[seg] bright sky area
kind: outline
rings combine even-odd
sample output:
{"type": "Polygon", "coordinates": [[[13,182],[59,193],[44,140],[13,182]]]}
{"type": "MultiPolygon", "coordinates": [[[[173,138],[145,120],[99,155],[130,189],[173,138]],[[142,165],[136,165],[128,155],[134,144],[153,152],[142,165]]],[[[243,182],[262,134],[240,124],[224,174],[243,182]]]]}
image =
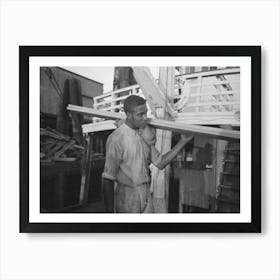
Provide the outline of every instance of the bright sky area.
{"type": "Polygon", "coordinates": [[[103,84],[103,88],[104,92],[112,91],[113,87],[113,83],[114,67],[87,67],[81,66],[83,67],[63,67],[63,68],[88,78],[94,80],[103,84]]]}
{"type": "MultiPolygon", "coordinates": [[[[103,92],[105,93],[113,90],[113,88],[114,66],[110,67],[102,67],[104,66],[96,67],[87,67],[83,66],[67,67],[62,66],[62,68],[66,69],[70,71],[78,74],[88,78],[94,80],[103,84],[103,92]]],[[[158,78],[158,72],[159,68],[157,67],[153,67],[147,66],[151,71],[152,75],[156,78],[158,78]]]]}

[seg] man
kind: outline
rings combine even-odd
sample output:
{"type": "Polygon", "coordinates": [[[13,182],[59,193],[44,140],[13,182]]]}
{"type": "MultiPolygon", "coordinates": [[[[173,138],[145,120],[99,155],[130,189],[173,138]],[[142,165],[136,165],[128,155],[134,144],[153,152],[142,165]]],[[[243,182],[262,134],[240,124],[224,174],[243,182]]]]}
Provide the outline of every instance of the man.
{"type": "Polygon", "coordinates": [[[161,170],[172,161],[180,151],[192,138],[185,135],[181,135],[181,139],[170,151],[163,155],[158,152],[155,147],[156,138],[155,129],[147,125],[147,111],[146,100],[136,95],[131,95],[124,101],[124,109],[127,118],[124,123],[115,130],[108,138],[106,145],[106,160],[103,174],[104,198],[106,211],[110,213],[116,212],[119,213],[150,213],[154,212],[152,203],[152,199],[150,191],[150,174],[149,165],[152,163],[161,170]],[[116,181],[116,190],[113,189],[116,181]]]}

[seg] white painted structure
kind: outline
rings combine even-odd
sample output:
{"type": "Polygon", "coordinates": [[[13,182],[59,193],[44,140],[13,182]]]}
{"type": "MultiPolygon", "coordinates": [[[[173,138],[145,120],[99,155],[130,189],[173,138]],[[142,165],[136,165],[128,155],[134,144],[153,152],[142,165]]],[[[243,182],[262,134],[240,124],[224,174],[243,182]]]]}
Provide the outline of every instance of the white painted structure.
{"type": "MultiPolygon", "coordinates": [[[[235,67],[219,69],[214,69],[184,74],[179,73],[187,73],[191,67],[180,67],[176,69],[179,75],[175,76],[174,92],[172,96],[172,100],[169,100],[177,114],[175,121],[187,124],[204,125],[223,125],[240,126],[240,67],[235,67]]],[[[128,95],[135,94],[144,97],[139,85],[134,85],[94,97],[93,108],[112,112],[123,112],[123,104],[128,95]]],[[[93,123],[97,123],[103,120],[99,118],[93,118],[93,123]]],[[[89,132],[84,124],[83,129],[84,133],[89,132]]],[[[199,69],[192,69],[193,71],[202,69],[205,70],[206,66],[199,69]]],[[[151,111],[149,111],[147,116],[152,117],[151,111]]],[[[112,123],[107,127],[112,130],[112,123]]],[[[95,128],[99,130],[100,124],[95,128]]],[[[102,128],[104,131],[104,124],[102,128]]]]}

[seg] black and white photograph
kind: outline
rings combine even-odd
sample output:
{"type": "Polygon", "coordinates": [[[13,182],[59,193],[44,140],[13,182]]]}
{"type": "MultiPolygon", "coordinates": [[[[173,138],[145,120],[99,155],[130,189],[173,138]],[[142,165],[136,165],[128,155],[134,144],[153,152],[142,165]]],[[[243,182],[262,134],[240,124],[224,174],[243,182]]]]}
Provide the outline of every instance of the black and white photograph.
{"type": "MultiPolygon", "coordinates": [[[[251,121],[258,116],[259,89],[257,79],[251,84],[253,75],[258,76],[260,47],[180,47],[110,47],[106,48],[88,47],[30,47],[20,46],[22,68],[29,68],[29,128],[30,166],[33,175],[29,179],[29,185],[22,184],[21,211],[30,213],[28,222],[35,223],[77,224],[77,231],[84,230],[78,226],[100,224],[102,228],[95,226],[94,230],[114,231],[188,231],[187,227],[192,224],[191,231],[238,231],[249,225],[248,231],[259,230],[260,220],[258,214],[260,193],[257,180],[253,182],[248,174],[255,173],[257,169],[251,166],[251,157],[258,159],[259,152],[258,138],[252,138],[253,128],[258,136],[258,127],[252,128],[251,121]],[[28,187],[29,195],[27,202],[23,189],[28,187]],[[134,225],[128,230],[126,224],[134,225]],[[203,56],[196,55],[198,49],[203,56]],[[90,58],[84,51],[91,53],[90,58]],[[69,51],[75,52],[69,57],[69,51]],[[29,60],[26,66],[26,56],[29,60]]],[[[27,113],[23,107],[23,117],[27,113]]]]}
{"type": "Polygon", "coordinates": [[[240,67],[225,66],[123,67],[40,67],[40,208],[42,213],[50,212],[135,213],[240,213],[240,67]]]}

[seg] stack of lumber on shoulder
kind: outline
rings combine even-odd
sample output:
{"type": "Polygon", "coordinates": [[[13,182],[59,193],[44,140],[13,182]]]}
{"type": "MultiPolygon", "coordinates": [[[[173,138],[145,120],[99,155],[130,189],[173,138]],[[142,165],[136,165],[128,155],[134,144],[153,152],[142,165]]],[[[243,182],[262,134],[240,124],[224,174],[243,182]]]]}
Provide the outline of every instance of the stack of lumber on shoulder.
{"type": "Polygon", "coordinates": [[[41,163],[45,163],[52,162],[56,161],[71,162],[81,159],[83,155],[84,151],[84,147],[78,144],[74,139],[55,130],[50,128],[40,128],[40,159],[41,163]]]}

